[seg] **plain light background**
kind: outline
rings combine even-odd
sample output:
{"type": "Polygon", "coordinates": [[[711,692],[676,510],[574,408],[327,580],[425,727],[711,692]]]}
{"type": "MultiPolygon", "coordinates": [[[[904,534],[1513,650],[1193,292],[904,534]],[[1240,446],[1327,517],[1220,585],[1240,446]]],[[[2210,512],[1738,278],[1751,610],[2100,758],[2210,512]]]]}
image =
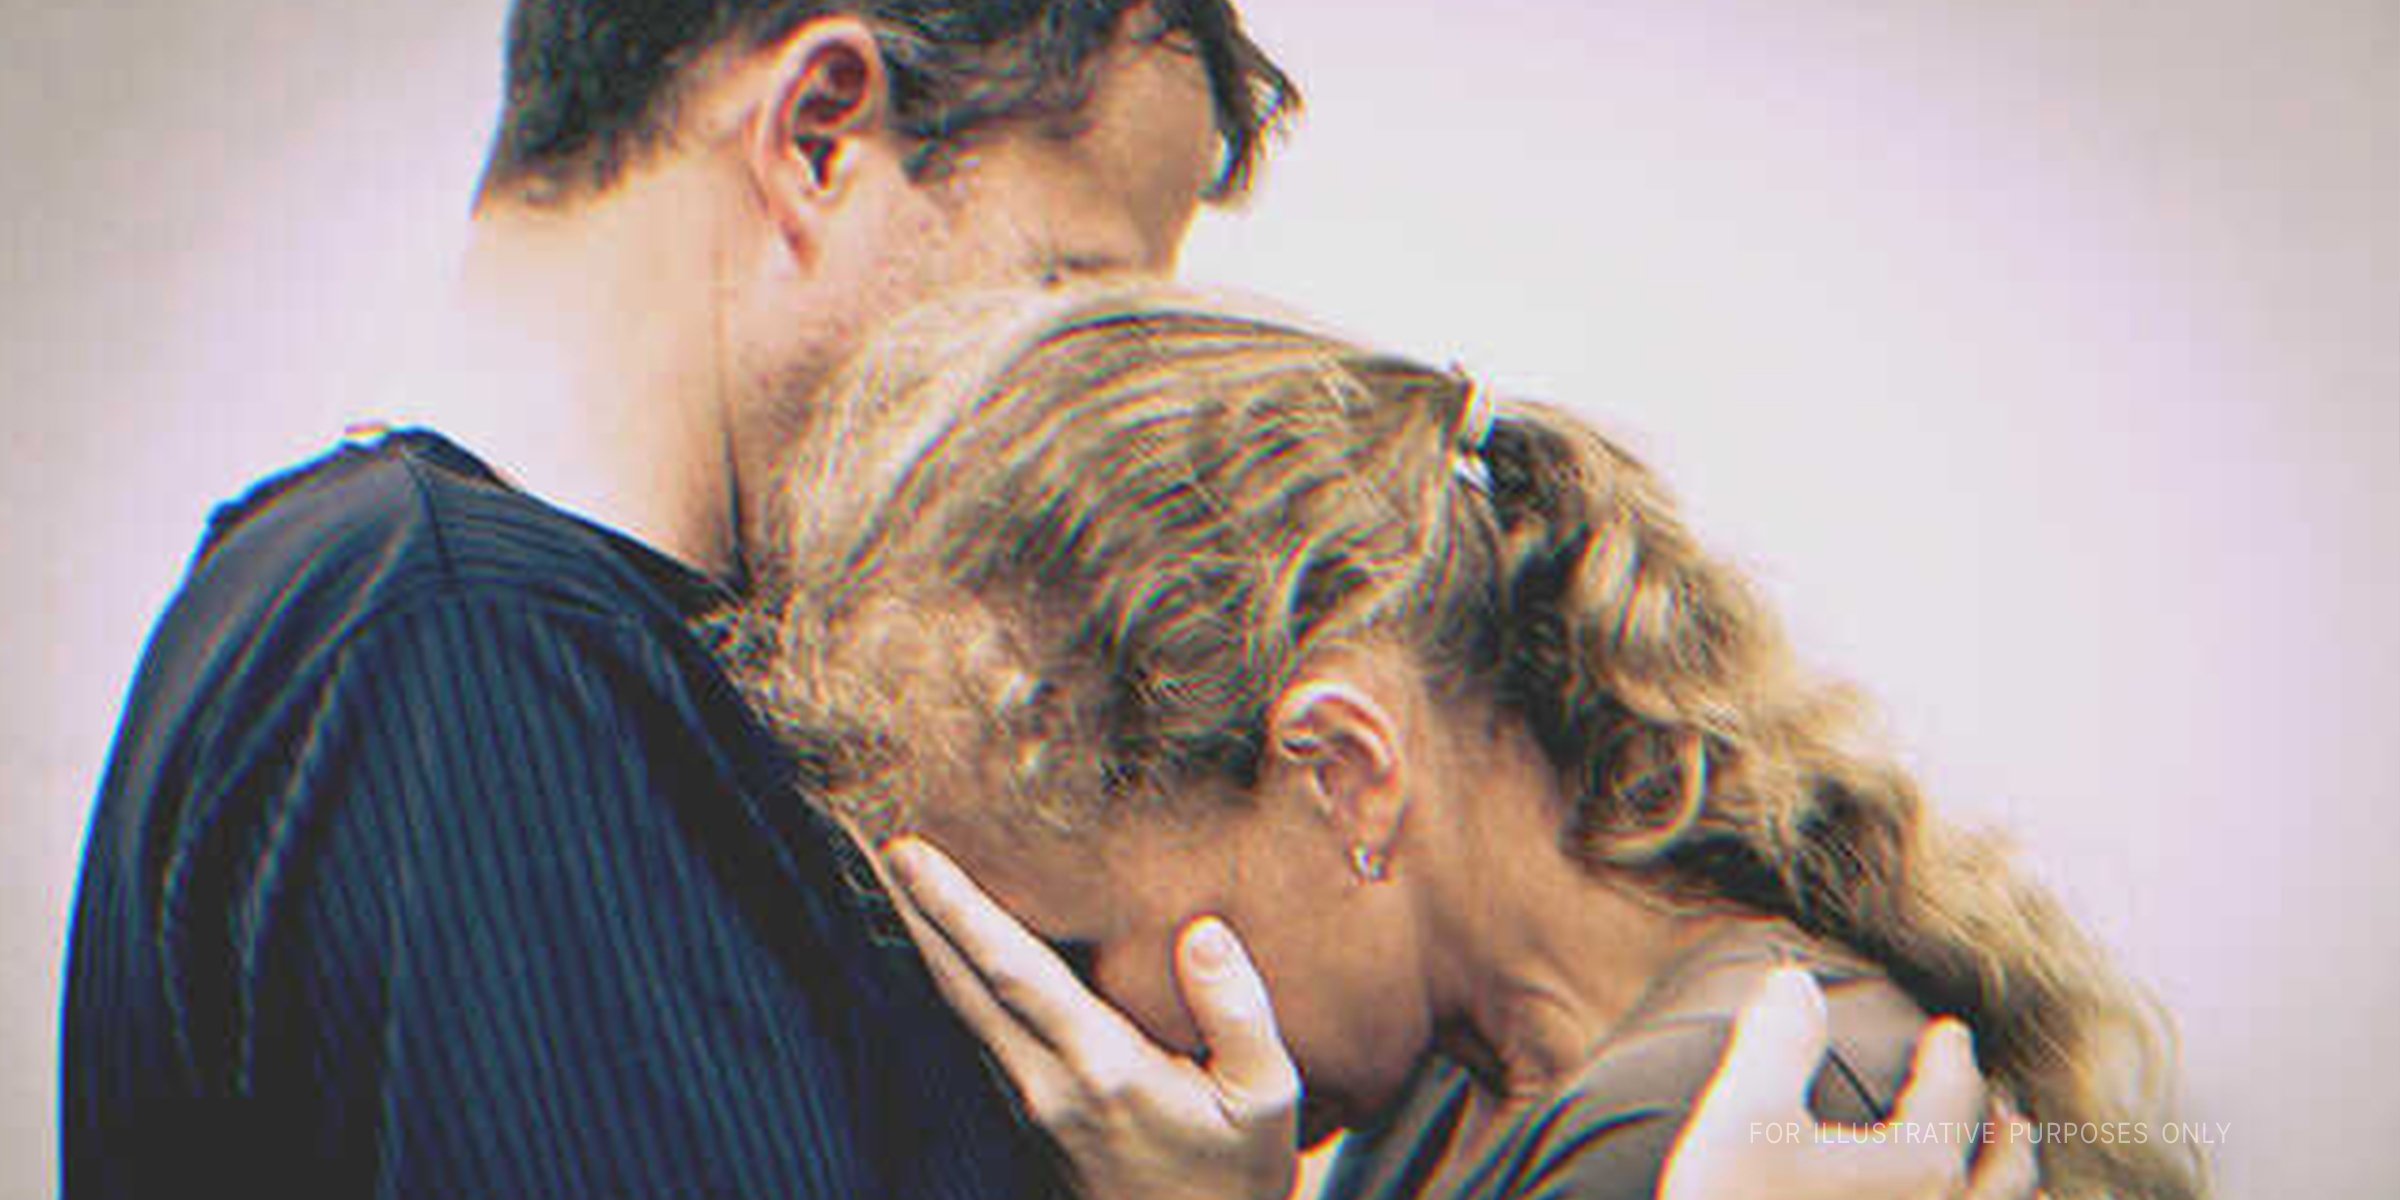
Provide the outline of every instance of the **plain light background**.
{"type": "MultiPolygon", "coordinates": [[[[1246,215],[1208,220],[1190,247],[1188,275],[1274,294],[1404,350],[1465,363],[1494,384],[1580,404],[1662,464],[1706,533],[1765,580],[1812,659],[1867,685],[1942,804],[1999,823],[2182,1019],[2193,1117],[2222,1127],[2225,1195],[2389,1196],[2400,1101],[2389,1008],[2400,996],[2392,884],[2400,691],[2400,6],[2389,0],[1251,0],[1250,21],[1308,88],[1312,108],[1246,215]]],[[[0,83],[0,563],[0,816],[0,1196],[53,1191],[58,968],[86,808],[140,643],[215,500],[396,402],[376,389],[453,260],[495,99],[501,2],[352,4],[209,0],[71,6],[6,0],[0,83]]]]}

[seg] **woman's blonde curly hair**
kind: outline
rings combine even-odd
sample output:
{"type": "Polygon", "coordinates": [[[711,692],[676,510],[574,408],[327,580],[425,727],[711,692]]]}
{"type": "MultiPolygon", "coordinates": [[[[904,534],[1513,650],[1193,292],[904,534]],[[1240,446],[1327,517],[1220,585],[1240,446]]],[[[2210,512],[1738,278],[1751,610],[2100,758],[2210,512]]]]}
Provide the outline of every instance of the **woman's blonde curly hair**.
{"type": "Polygon", "coordinates": [[[1908,774],[1862,737],[1854,695],[1806,674],[1746,580],[1695,541],[1657,477],[1586,423],[1555,407],[1505,402],[1486,425],[1460,375],[1367,350],[1242,303],[1141,289],[953,303],[909,323],[857,362],[817,411],[878,414],[844,438],[820,438],[797,474],[812,521],[784,531],[794,552],[733,648],[762,705],[806,751],[821,799],[879,831],[907,824],[908,797],[930,787],[972,787],[1015,818],[1060,830],[1198,803],[1240,803],[1260,766],[1268,707],[1314,654],[1365,643],[1406,647],[1441,693],[1485,700],[1530,728],[1573,797],[1561,844],[1589,869],[1636,881],[1666,902],[1733,903],[1869,955],[1929,1010],[1967,1020],[1986,1069],[2038,1123],[2148,1123],[2148,1141],[2056,1140],[2042,1147],[2046,1191],[2055,1196],[2188,1197],[2204,1193],[2202,1163],[2162,1137],[2172,1066],[2163,1016],[1997,843],[1934,817],[1908,774]]]}

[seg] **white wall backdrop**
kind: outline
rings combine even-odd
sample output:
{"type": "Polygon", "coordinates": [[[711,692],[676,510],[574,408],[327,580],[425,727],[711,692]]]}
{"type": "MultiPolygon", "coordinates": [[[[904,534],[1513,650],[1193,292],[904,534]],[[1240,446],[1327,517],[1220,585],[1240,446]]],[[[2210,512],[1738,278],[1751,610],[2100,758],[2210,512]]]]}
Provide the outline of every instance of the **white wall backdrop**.
{"type": "MultiPolygon", "coordinates": [[[[2016,828],[2028,855],[2181,1016],[2194,1116],[2223,1124],[2226,1195],[2385,1196],[2399,1180],[2400,1061],[2387,1011],[2400,997],[2392,860],[2400,815],[2400,4],[2366,0],[1250,0],[1251,22],[1308,87],[1312,109],[1248,213],[1205,223],[1186,262],[1191,276],[1279,295],[1402,349],[1465,362],[1493,383],[1583,405],[1664,465],[1706,531],[1764,578],[1813,658],[1869,686],[1944,804],[2016,828]]],[[[0,819],[0,1195],[36,1197],[54,1189],[57,971],[83,822],[123,685],[211,502],[394,402],[374,387],[454,256],[496,89],[500,3],[330,5],[284,0],[155,0],[79,7],[6,0],[0,81],[0,563],[0,819]]]]}

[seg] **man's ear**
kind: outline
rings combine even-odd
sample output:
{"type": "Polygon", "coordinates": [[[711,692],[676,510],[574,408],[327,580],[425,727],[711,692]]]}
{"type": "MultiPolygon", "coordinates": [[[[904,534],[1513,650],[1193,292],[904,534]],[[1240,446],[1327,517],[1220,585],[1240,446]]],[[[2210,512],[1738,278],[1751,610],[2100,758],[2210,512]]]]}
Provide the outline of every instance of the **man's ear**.
{"type": "Polygon", "coordinates": [[[1328,675],[1305,678],[1283,693],[1270,710],[1267,729],[1270,770],[1297,772],[1298,781],[1356,851],[1364,851],[1380,860],[1396,842],[1407,804],[1407,790],[1399,727],[1388,708],[1366,687],[1353,680],[1328,675]]]}
{"type": "Polygon", "coordinates": [[[852,17],[829,17],[808,22],[785,39],[776,50],[769,94],[752,115],[744,142],[751,179],[771,217],[799,257],[809,258],[826,211],[840,200],[857,165],[856,151],[864,140],[880,133],[891,101],[886,65],[871,29],[852,17]]]}

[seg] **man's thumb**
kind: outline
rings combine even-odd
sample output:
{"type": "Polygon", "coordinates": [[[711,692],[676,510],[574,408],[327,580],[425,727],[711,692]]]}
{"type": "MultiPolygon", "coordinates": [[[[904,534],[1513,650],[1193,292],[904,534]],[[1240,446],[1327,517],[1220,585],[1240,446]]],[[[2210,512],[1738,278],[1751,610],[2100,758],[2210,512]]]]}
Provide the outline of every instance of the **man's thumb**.
{"type": "Polygon", "coordinates": [[[1736,1018],[1729,1046],[1703,1102],[1715,1119],[1738,1121],[1807,1121],[1806,1092],[1825,1057],[1828,1033],[1825,999],[1813,976],[1802,968],[1786,967],[1771,971],[1757,993],[1736,1018]]]}

